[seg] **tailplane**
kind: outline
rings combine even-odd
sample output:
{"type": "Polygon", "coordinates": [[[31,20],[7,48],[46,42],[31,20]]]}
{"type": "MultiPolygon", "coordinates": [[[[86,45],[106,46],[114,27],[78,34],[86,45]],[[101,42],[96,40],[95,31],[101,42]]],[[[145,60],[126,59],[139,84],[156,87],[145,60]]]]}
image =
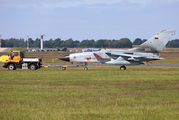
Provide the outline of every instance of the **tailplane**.
{"type": "Polygon", "coordinates": [[[133,48],[134,46],[136,50],[140,50],[141,51],[142,49],[146,51],[144,52],[147,52],[158,53],[162,51],[162,50],[171,38],[173,34],[174,35],[176,31],[177,30],[166,30],[162,31],[160,33],[156,33],[156,35],[149,39],[147,41],[140,45],[136,45],[136,47],[134,44],[133,48]]]}

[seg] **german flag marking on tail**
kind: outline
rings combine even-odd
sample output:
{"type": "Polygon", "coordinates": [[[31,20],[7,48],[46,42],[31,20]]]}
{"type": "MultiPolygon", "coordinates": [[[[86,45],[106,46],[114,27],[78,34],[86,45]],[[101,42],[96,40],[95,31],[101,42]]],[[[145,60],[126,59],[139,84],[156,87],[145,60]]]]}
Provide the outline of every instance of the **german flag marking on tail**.
{"type": "Polygon", "coordinates": [[[155,40],[159,40],[159,38],[157,37],[155,37],[155,40]]]}

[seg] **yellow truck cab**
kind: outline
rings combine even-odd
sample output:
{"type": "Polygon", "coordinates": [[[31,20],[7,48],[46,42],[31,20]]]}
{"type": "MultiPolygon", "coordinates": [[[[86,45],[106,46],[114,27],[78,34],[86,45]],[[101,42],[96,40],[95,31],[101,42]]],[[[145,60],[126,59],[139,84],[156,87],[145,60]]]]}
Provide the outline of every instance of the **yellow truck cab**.
{"type": "Polygon", "coordinates": [[[13,51],[12,53],[11,51],[10,58],[7,60],[6,60],[3,67],[6,68],[8,68],[10,70],[16,70],[16,68],[23,68],[33,70],[40,69],[42,64],[41,62],[42,62],[41,58],[24,58],[24,52],[22,51],[13,51]]]}
{"type": "Polygon", "coordinates": [[[10,55],[10,59],[7,61],[12,62],[19,63],[22,57],[23,59],[24,55],[22,54],[25,54],[21,51],[13,51],[10,55]]]}

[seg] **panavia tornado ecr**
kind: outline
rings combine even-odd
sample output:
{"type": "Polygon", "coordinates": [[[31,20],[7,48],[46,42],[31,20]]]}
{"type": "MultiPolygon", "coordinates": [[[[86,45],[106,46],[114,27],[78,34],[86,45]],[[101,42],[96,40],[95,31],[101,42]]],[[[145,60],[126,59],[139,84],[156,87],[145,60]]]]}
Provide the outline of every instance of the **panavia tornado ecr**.
{"type": "Polygon", "coordinates": [[[136,65],[145,64],[144,62],[147,62],[155,60],[158,60],[165,59],[160,57],[160,53],[164,47],[174,34],[175,34],[176,30],[165,30],[155,34],[153,37],[149,39],[145,42],[140,45],[133,45],[133,48],[125,50],[113,49],[100,49],[99,51],[93,50],[90,52],[75,53],[64,56],[58,59],[71,62],[80,62],[85,63],[85,67],[84,70],[88,70],[87,66],[89,62],[100,62],[101,64],[116,65],[121,66],[120,69],[121,70],[126,70],[126,67],[124,66],[132,66],[136,65]]]}

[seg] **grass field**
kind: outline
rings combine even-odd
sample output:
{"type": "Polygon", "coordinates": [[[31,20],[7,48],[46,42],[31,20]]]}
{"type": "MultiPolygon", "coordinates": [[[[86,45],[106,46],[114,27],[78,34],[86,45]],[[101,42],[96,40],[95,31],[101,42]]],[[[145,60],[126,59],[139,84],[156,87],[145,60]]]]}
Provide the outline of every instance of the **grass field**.
{"type": "Polygon", "coordinates": [[[127,67],[127,71],[120,71],[118,66],[89,66],[89,71],[84,71],[83,68],[69,68],[64,71],[60,68],[47,68],[34,71],[17,69],[16,71],[9,71],[8,69],[4,69],[1,64],[0,69],[0,119],[12,120],[14,119],[18,120],[25,119],[29,120],[40,119],[47,120],[51,119],[58,120],[65,120],[74,119],[81,120],[105,119],[136,120],[179,120],[179,67],[127,67]]]}

